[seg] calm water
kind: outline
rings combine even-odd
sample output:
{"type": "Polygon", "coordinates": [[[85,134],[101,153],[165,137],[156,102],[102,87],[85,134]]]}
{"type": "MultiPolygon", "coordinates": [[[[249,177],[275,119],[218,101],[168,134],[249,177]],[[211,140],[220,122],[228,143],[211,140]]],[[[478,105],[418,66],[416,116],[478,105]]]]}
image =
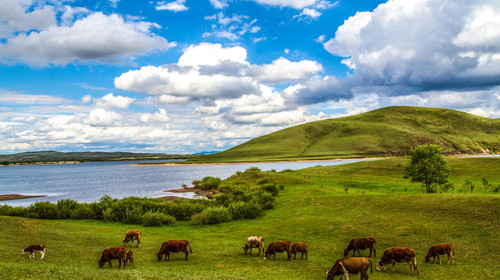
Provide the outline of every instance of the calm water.
{"type": "MultiPolygon", "coordinates": [[[[115,198],[120,198],[129,196],[150,197],[159,197],[173,194],[164,192],[164,190],[181,188],[182,184],[190,186],[192,181],[201,179],[206,176],[212,176],[224,179],[232,175],[237,171],[243,171],[250,167],[256,166],[265,171],[273,169],[279,171],[286,169],[291,169],[295,170],[319,165],[328,166],[355,162],[359,160],[344,160],[338,161],[303,162],[217,165],[172,165],[150,166],[130,166],[136,162],[98,162],[78,164],[5,166],[0,166],[0,194],[47,195],[47,197],[0,202],[5,204],[26,206],[36,201],[47,201],[56,202],[61,199],[71,199],[81,202],[90,202],[97,201],[104,193],[115,198]]],[[[174,194],[188,197],[193,194],[174,194]]]]}

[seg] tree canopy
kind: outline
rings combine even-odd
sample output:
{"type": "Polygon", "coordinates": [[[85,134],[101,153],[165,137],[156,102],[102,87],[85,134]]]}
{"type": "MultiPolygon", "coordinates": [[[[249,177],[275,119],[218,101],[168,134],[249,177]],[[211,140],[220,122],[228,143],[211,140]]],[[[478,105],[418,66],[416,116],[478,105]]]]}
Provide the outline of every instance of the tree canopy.
{"type": "Polygon", "coordinates": [[[430,193],[435,191],[435,185],[443,185],[448,183],[448,176],[450,169],[447,165],[447,161],[443,158],[440,150],[437,145],[420,145],[409,151],[409,156],[410,162],[403,168],[403,177],[412,181],[410,182],[422,182],[425,187],[426,193],[430,193]]]}

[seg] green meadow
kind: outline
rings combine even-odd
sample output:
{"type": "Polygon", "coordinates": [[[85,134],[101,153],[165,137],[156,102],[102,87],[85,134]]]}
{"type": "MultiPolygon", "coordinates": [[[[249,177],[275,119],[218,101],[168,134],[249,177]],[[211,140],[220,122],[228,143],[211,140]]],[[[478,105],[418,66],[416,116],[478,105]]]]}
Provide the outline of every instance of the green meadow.
{"type": "MultiPolygon", "coordinates": [[[[390,158],[329,167],[321,166],[296,171],[264,172],[252,177],[242,177],[236,174],[223,184],[253,184],[264,177],[284,187],[277,197],[274,209],[266,211],[262,217],[252,220],[239,220],[223,224],[202,226],[189,222],[177,222],[174,226],[148,227],[99,221],[45,220],[0,216],[0,279],[325,279],[325,273],[342,254],[351,238],[372,236],[377,240],[377,258],[372,256],[373,274],[369,273],[370,279],[500,279],[500,195],[492,190],[500,186],[500,158],[447,158],[452,171],[450,176],[455,188],[445,193],[423,194],[420,184],[403,179],[401,174],[402,166],[407,162],[407,158],[390,158]],[[244,255],[242,247],[246,238],[255,235],[264,236],[266,247],[271,241],[286,240],[293,242],[303,241],[309,244],[309,260],[286,260],[285,253],[278,253],[275,260],[263,260],[262,256],[244,255]],[[121,241],[129,228],[143,231],[142,248],[127,247],[135,252],[135,266],[119,270],[117,260],[113,261],[113,268],[99,268],[97,262],[104,248],[122,245],[121,241]],[[386,248],[395,246],[411,247],[416,251],[420,275],[408,276],[409,268],[406,263],[396,264],[396,271],[376,272],[376,262],[386,248]],[[183,253],[171,254],[171,260],[158,262],[155,254],[163,242],[171,239],[188,239],[194,252],[186,263],[183,253]],[[446,264],[446,257],[442,256],[443,264],[424,263],[424,256],[431,245],[446,242],[456,245],[455,264],[446,264]],[[47,246],[45,258],[41,261],[39,252],[33,260],[20,252],[29,245],[42,243],[47,246]],[[472,192],[464,192],[461,185],[468,178],[476,185],[472,192]],[[492,185],[486,190],[480,182],[485,177],[492,185]]],[[[364,250],[361,255],[368,256],[369,250],[364,250]]],[[[359,279],[359,275],[351,275],[351,279],[359,279]]]]}

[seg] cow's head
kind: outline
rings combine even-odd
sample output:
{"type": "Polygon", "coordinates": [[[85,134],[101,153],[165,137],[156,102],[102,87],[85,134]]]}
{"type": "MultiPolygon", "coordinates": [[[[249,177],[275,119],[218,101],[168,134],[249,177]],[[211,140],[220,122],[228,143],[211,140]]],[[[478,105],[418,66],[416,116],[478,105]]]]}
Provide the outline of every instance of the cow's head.
{"type": "Polygon", "coordinates": [[[102,268],[105,262],[105,261],[101,259],[102,260],[98,260],[99,268],[102,268]]]}
{"type": "Polygon", "coordinates": [[[346,248],[344,251],[344,257],[348,257],[347,256],[349,252],[350,251],[346,248]]]}
{"type": "Polygon", "coordinates": [[[247,249],[248,251],[249,247],[246,243],[242,248],[244,251],[246,255],[247,253],[247,249]]]}
{"type": "Polygon", "coordinates": [[[126,263],[129,261],[130,261],[131,266],[134,266],[134,256],[133,251],[129,251],[127,252],[126,263]]]}
{"type": "Polygon", "coordinates": [[[25,254],[25,250],[23,248],[22,252],[23,256],[25,254]]]}
{"type": "Polygon", "coordinates": [[[385,264],[380,260],[378,260],[377,263],[377,269],[376,267],[377,271],[381,271],[382,268],[385,264]]]}
{"type": "Polygon", "coordinates": [[[327,280],[331,280],[335,278],[333,277],[336,276],[329,271],[326,271],[326,278],[327,280]]]}
{"type": "Polygon", "coordinates": [[[158,253],[156,254],[159,262],[160,260],[161,262],[161,260],[163,256],[163,254],[158,253]]]}
{"type": "Polygon", "coordinates": [[[430,256],[428,255],[425,256],[425,261],[426,263],[430,261],[430,256]]]}

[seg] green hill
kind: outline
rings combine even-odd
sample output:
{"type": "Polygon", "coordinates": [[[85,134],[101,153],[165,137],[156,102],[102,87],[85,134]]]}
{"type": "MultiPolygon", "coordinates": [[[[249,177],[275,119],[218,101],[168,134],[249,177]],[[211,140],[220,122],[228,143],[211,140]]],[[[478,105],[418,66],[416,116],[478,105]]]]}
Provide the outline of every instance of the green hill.
{"type": "Polygon", "coordinates": [[[231,149],[215,154],[194,158],[189,162],[247,162],[264,161],[313,160],[339,158],[351,158],[404,155],[413,147],[424,144],[438,144],[444,154],[465,154],[498,153],[500,149],[500,119],[491,119],[469,114],[455,110],[417,107],[386,107],[358,115],[341,118],[324,120],[305,124],[289,128],[256,138],[231,149]]]}

